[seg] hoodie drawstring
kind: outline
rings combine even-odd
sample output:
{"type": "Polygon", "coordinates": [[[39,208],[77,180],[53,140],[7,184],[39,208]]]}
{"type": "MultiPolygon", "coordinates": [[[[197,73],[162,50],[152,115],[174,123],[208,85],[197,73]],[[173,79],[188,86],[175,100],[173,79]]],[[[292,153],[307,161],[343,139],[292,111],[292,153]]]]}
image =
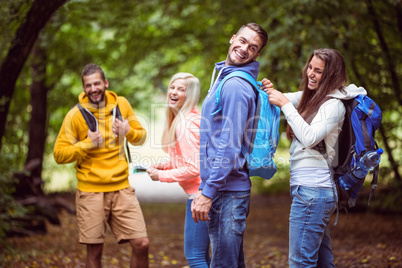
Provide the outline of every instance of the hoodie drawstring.
{"type": "Polygon", "coordinates": [[[210,97],[211,93],[210,91],[214,88],[218,80],[222,73],[222,72],[226,67],[226,66],[222,68],[219,72],[217,77],[214,83],[215,72],[216,74],[216,68],[214,68],[213,73],[211,78],[211,82],[210,87],[208,91],[208,97],[210,97]]]}

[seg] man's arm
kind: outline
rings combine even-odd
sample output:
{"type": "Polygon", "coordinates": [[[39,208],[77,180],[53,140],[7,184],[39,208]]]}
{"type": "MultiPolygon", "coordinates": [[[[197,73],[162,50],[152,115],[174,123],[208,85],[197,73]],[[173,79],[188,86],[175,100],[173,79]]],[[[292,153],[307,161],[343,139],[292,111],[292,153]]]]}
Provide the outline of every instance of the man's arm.
{"type": "Polygon", "coordinates": [[[100,135],[99,131],[95,132],[92,132],[88,130],[87,135],[82,141],[78,140],[79,139],[79,135],[78,131],[79,127],[78,119],[74,116],[75,112],[80,112],[74,109],[69,112],[66,116],[64,120],[61,128],[55,143],[54,150],[54,157],[55,161],[59,164],[64,164],[73,162],[83,158],[87,155],[87,151],[95,147],[102,142],[102,138],[100,135]]]}
{"type": "Polygon", "coordinates": [[[222,130],[216,137],[212,136],[211,143],[218,148],[209,178],[204,185],[200,185],[201,191],[198,192],[192,203],[192,217],[195,222],[209,220],[208,214],[212,205],[213,199],[216,195],[219,189],[225,185],[228,178],[233,169],[238,165],[245,128],[249,120],[248,115],[250,108],[255,102],[255,93],[249,84],[241,79],[232,78],[228,80],[225,84],[222,90],[222,114],[220,120],[222,120],[222,130]]]}
{"type": "MultiPolygon", "coordinates": [[[[240,78],[230,78],[224,85],[222,89],[222,113],[219,118],[214,118],[214,120],[222,120],[222,128],[219,133],[213,134],[211,138],[210,144],[217,148],[214,161],[212,164],[210,176],[203,188],[202,193],[208,198],[213,199],[220,188],[224,186],[232,170],[239,167],[239,157],[241,157],[241,147],[243,142],[245,127],[253,120],[248,120],[249,109],[255,104],[255,95],[254,91],[249,83],[240,78]]],[[[219,115],[214,116],[219,117],[219,115]]]]}

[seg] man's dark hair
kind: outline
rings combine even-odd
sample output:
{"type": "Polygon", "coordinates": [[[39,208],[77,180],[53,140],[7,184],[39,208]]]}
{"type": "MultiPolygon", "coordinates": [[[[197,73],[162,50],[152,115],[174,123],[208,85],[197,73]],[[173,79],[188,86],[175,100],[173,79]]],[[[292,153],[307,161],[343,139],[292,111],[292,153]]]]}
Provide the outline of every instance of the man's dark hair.
{"type": "Polygon", "coordinates": [[[259,51],[261,51],[266,45],[268,41],[268,35],[266,31],[258,24],[256,23],[251,22],[247,24],[242,26],[238,31],[236,34],[237,35],[240,31],[246,27],[247,27],[254,31],[258,34],[262,41],[262,45],[259,51]]]}
{"type": "Polygon", "coordinates": [[[102,68],[97,65],[93,63],[89,63],[91,64],[87,64],[84,68],[81,75],[82,82],[84,85],[84,82],[83,77],[86,76],[91,75],[95,73],[99,73],[100,74],[103,81],[105,82],[106,78],[105,77],[104,70],[103,72],[102,68]]]}

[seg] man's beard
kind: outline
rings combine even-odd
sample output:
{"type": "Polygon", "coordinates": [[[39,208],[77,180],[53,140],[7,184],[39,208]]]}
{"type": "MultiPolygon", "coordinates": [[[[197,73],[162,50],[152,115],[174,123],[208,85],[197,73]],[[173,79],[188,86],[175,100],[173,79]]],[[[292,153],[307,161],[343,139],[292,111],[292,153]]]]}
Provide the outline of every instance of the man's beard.
{"type": "Polygon", "coordinates": [[[235,53],[233,48],[232,50],[230,47],[227,58],[227,64],[233,66],[242,66],[250,63],[254,61],[253,59],[248,59],[247,61],[243,62],[236,62],[236,60],[233,60],[232,57],[231,52],[235,53]]]}
{"type": "Polygon", "coordinates": [[[103,102],[105,97],[105,93],[104,91],[99,101],[93,101],[91,97],[88,95],[87,95],[89,100],[91,104],[93,104],[97,106],[99,106],[101,102],[103,102]]]}

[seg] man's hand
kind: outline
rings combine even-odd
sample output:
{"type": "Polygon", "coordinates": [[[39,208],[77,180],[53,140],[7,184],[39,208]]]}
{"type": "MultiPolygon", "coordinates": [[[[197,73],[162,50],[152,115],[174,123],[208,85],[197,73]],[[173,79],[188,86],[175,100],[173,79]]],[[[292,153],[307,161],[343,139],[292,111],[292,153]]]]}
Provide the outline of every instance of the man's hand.
{"type": "Polygon", "coordinates": [[[122,121],[117,118],[116,118],[114,123],[113,124],[112,129],[114,133],[118,136],[124,136],[129,132],[130,128],[130,126],[128,120],[126,120],[122,121]]]}
{"type": "Polygon", "coordinates": [[[153,167],[151,167],[147,169],[147,171],[149,175],[153,181],[159,181],[159,176],[158,178],[159,172],[159,170],[153,167]]]}
{"type": "Polygon", "coordinates": [[[98,130],[94,132],[93,132],[90,130],[88,130],[87,135],[90,139],[94,146],[97,147],[101,144],[103,143],[103,139],[101,135],[101,132],[98,130]]]}
{"type": "Polygon", "coordinates": [[[206,221],[210,220],[208,214],[212,205],[212,199],[209,198],[203,195],[201,191],[198,191],[191,205],[192,217],[195,222],[198,223],[198,219],[200,221],[206,221]]]}

